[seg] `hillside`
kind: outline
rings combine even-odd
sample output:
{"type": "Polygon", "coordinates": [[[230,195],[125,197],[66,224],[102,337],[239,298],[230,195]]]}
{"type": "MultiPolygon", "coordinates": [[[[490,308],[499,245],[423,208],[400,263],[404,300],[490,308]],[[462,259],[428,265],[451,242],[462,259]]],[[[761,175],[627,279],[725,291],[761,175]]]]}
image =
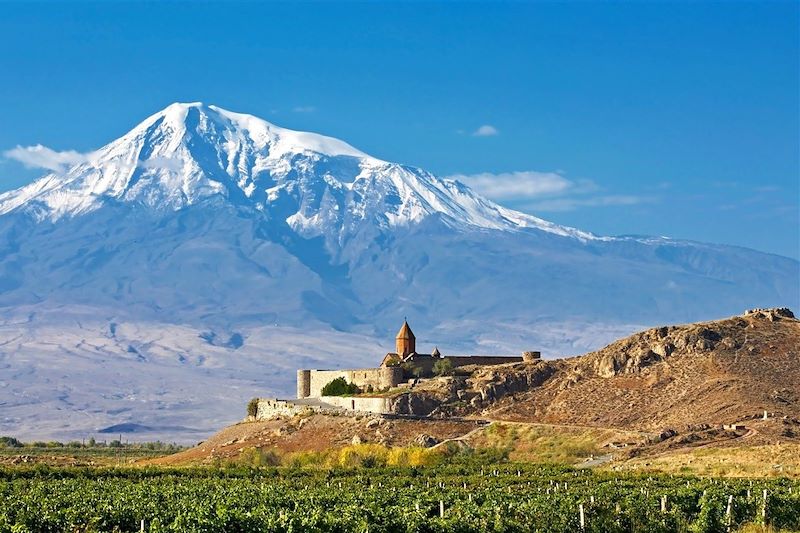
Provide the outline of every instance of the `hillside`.
{"type": "Polygon", "coordinates": [[[613,343],[600,350],[579,357],[536,363],[532,368],[510,367],[478,370],[467,382],[474,391],[493,391],[498,401],[484,404],[483,415],[499,419],[599,426],[658,432],[668,427],[678,430],[693,426],[726,424],[758,417],[767,411],[771,420],[779,419],[781,428],[773,428],[788,437],[800,437],[796,419],[800,417],[800,322],[787,310],[753,310],[740,316],[717,321],[649,329],[613,343]],[[524,389],[514,385],[521,377],[545,371],[550,374],[540,385],[524,389]],[[508,395],[502,393],[509,389],[515,393],[508,395]]]}
{"type": "Polygon", "coordinates": [[[766,475],[774,468],[788,475],[800,475],[800,415],[800,323],[788,309],[752,310],[741,316],[710,322],[656,328],[643,331],[581,357],[486,367],[464,367],[457,375],[424,381],[411,392],[439,405],[428,419],[384,418],[378,415],[337,416],[323,415],[241,423],[224,429],[195,448],[154,461],[160,465],[206,462],[216,459],[234,459],[247,447],[271,450],[282,456],[299,451],[322,451],[344,447],[355,441],[393,446],[426,445],[453,438],[471,447],[505,449],[513,460],[581,463],[589,457],[603,456],[598,465],[614,459],[614,468],[690,468],[702,473],[766,475]],[[736,422],[740,428],[722,428],[736,422]]]}

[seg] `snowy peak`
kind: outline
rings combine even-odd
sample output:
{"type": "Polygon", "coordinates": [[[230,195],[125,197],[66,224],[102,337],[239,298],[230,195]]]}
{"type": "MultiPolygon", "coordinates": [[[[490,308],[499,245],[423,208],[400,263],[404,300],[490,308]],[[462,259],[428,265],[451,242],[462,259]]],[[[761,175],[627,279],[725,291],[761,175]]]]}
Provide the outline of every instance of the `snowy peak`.
{"type": "Polygon", "coordinates": [[[203,134],[224,132],[226,140],[230,141],[242,137],[248,138],[258,148],[267,148],[272,158],[277,158],[288,153],[313,153],[330,157],[345,156],[369,159],[368,155],[337,139],[314,133],[296,131],[282,128],[252,115],[232,112],[213,105],[206,105],[200,102],[194,103],[174,103],[163,110],[149,117],[125,136],[140,134],[152,127],[160,124],[178,134],[185,133],[189,130],[195,133],[203,134]]]}
{"type": "Polygon", "coordinates": [[[154,209],[172,211],[203,202],[206,198],[221,197],[232,203],[252,207],[272,220],[283,221],[303,237],[325,236],[329,244],[340,243],[366,227],[382,229],[413,224],[431,216],[439,216],[452,227],[477,227],[516,231],[527,227],[588,240],[596,237],[498,206],[457,181],[440,179],[420,169],[376,159],[333,137],[282,128],[252,115],[230,112],[217,106],[198,103],[176,103],[151,116],[123,136],[90,154],[63,175],[51,174],[19,190],[0,195],[0,214],[22,209],[41,219],[57,220],[66,216],[78,216],[99,209],[109,201],[134,203],[154,209]]]}

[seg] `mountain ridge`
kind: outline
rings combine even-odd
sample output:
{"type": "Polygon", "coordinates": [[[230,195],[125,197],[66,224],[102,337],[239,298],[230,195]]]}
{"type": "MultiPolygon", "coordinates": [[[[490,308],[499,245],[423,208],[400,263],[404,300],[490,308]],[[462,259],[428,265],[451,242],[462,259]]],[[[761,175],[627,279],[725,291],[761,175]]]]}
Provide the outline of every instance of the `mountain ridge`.
{"type": "MultiPolygon", "coordinates": [[[[195,204],[210,196],[221,195],[234,202],[243,201],[262,211],[270,210],[274,204],[283,202],[299,187],[307,186],[296,199],[297,210],[284,218],[295,230],[308,236],[323,224],[337,218],[334,211],[341,209],[358,219],[359,215],[371,216],[390,226],[407,224],[437,213],[451,217],[457,223],[497,229],[534,228],[585,239],[598,238],[592,234],[550,223],[538,218],[504,208],[475,194],[465,185],[453,180],[441,179],[418,168],[384,161],[368,155],[337,139],[318,134],[284,129],[254,116],[231,112],[213,105],[175,103],[146,119],[123,136],[88,155],[86,161],[69,168],[63,177],[50,174],[25,187],[0,195],[0,215],[22,208],[29,202],[37,201],[50,209],[46,216],[54,220],[69,215],[79,215],[100,207],[96,199],[105,197],[123,201],[137,201],[152,208],[160,205],[175,210],[195,204]],[[381,197],[388,197],[391,202],[381,202],[381,197]]],[[[349,221],[337,220],[342,226],[349,221]]]]}

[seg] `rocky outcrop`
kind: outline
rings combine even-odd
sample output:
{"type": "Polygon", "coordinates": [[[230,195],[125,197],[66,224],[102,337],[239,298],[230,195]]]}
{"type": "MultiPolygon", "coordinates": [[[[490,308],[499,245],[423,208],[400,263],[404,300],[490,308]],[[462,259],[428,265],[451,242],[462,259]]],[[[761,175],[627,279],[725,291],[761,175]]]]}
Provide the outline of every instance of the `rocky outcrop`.
{"type": "Polygon", "coordinates": [[[429,448],[434,446],[439,443],[438,439],[428,434],[424,433],[417,436],[412,442],[413,445],[419,446],[425,448],[429,448]]]}
{"type": "Polygon", "coordinates": [[[541,364],[534,364],[512,365],[508,367],[499,367],[478,372],[466,382],[476,392],[482,403],[494,402],[507,395],[527,391],[544,383],[555,371],[555,365],[543,363],[541,364]]]}
{"type": "Polygon", "coordinates": [[[769,308],[765,309],[761,308],[747,310],[744,316],[754,316],[760,318],[765,318],[771,321],[776,321],[785,318],[791,319],[796,317],[789,308],[769,308]]]}
{"type": "Polygon", "coordinates": [[[746,311],[742,318],[735,318],[726,322],[724,327],[720,327],[721,322],[716,323],[654,328],[614,343],[599,351],[588,355],[593,371],[601,377],[612,377],[617,375],[638,373],[652,365],[666,360],[675,353],[693,354],[713,351],[718,349],[733,350],[740,348],[746,341],[745,329],[752,328],[752,323],[745,318],[775,321],[794,318],[792,311],[786,308],[754,309],[746,311]]]}
{"type": "Polygon", "coordinates": [[[429,416],[443,401],[432,394],[427,394],[423,392],[407,392],[396,397],[392,400],[391,407],[391,412],[396,414],[418,416],[429,416]]]}

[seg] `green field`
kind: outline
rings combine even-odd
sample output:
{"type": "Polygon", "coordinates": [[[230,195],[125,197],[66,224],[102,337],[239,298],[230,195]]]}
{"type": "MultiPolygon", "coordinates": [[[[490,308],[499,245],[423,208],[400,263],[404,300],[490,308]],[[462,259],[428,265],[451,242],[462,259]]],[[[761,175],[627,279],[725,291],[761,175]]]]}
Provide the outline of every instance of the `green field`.
{"type": "Polygon", "coordinates": [[[0,464],[46,464],[52,466],[119,466],[142,459],[150,459],[178,452],[184,448],[178,445],[160,442],[129,443],[114,439],[110,443],[96,442],[92,439],[88,442],[75,441],[64,443],[56,441],[24,443],[12,437],[0,436],[0,464]]]}
{"type": "Polygon", "coordinates": [[[800,530],[800,483],[784,479],[707,479],[662,475],[624,475],[556,467],[507,463],[493,466],[455,464],[420,468],[297,469],[201,468],[194,469],[114,468],[57,468],[45,467],[0,469],[0,532],[40,532],[139,531],[143,519],[145,531],[206,532],[270,531],[395,532],[540,531],[564,532],[581,531],[580,506],[583,510],[584,531],[684,531],[707,532],[735,530],[749,524],[769,524],[770,529],[800,530]],[[667,508],[661,511],[663,497],[667,508]]]}

